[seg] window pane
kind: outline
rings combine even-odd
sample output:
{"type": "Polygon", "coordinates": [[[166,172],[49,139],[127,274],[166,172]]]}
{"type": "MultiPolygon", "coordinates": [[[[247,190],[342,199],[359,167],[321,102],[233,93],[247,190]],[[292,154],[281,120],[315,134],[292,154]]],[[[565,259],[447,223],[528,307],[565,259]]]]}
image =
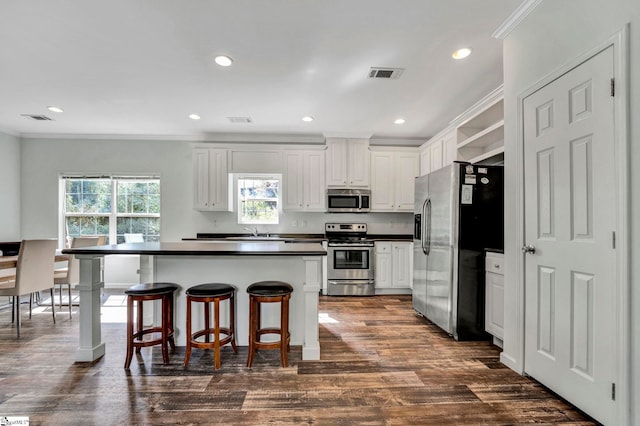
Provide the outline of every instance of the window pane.
{"type": "Polygon", "coordinates": [[[65,211],[71,213],[111,213],[111,184],[110,180],[98,179],[67,179],[66,186],[65,211]]]}
{"type": "Polygon", "coordinates": [[[98,236],[103,235],[108,236],[109,222],[109,218],[102,216],[75,216],[66,218],[67,237],[94,236],[98,236]]]}
{"type": "Polygon", "coordinates": [[[143,234],[145,242],[154,241],[159,241],[160,222],[160,218],[154,217],[117,217],[117,243],[124,243],[124,234],[129,233],[134,233],[143,234]]]}
{"type": "Polygon", "coordinates": [[[279,211],[278,207],[279,197],[279,180],[272,178],[239,178],[238,183],[239,211],[239,223],[256,224],[277,224],[279,220],[279,211]]]}
{"type": "Polygon", "coordinates": [[[277,202],[273,201],[259,200],[246,200],[241,203],[242,209],[243,223],[268,224],[272,223],[277,224],[278,222],[278,217],[277,202]]]}
{"type": "Polygon", "coordinates": [[[160,214],[159,197],[159,181],[155,180],[147,181],[129,181],[119,180],[117,186],[117,213],[160,214]]]}

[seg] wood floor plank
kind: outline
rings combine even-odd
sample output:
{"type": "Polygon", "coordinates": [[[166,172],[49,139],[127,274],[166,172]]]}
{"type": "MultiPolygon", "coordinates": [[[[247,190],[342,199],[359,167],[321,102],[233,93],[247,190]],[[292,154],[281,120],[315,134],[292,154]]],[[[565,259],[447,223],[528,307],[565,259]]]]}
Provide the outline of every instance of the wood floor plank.
{"type": "Polygon", "coordinates": [[[77,311],[72,320],[62,311],[55,326],[47,309],[29,319],[23,315],[22,337],[17,340],[8,309],[0,310],[0,415],[28,416],[33,425],[153,424],[298,425],[432,425],[507,425],[531,423],[542,424],[591,425],[596,423],[532,379],[517,374],[499,362],[500,350],[488,341],[458,342],[412,310],[411,296],[341,297],[320,296],[321,325],[319,329],[321,356],[320,361],[301,361],[301,347],[292,346],[287,369],[280,367],[279,351],[259,351],[251,369],[246,368],[247,347],[240,347],[237,354],[228,346],[222,348],[221,370],[214,370],[212,351],[195,350],[187,367],[183,367],[184,347],[171,351],[169,364],[164,366],[159,348],[143,348],[140,355],[134,357],[130,371],[123,369],[126,330],[124,323],[102,323],[102,335],[106,345],[106,355],[93,363],[74,363],[78,334],[77,311]]]}

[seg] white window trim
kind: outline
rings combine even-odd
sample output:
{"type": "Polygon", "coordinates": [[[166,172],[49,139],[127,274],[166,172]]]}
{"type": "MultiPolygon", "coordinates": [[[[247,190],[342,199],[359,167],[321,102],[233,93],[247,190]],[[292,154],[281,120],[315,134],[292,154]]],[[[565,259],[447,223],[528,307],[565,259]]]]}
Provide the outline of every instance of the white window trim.
{"type": "MultiPolygon", "coordinates": [[[[59,204],[58,213],[59,217],[58,236],[58,243],[60,249],[64,248],[66,235],[65,229],[67,216],[82,216],[109,217],[109,234],[107,244],[116,244],[117,240],[117,217],[156,217],[161,218],[161,214],[149,213],[117,213],[117,194],[116,185],[112,185],[112,198],[111,213],[65,213],[65,199],[64,195],[66,191],[65,182],[66,179],[109,179],[113,181],[118,180],[161,180],[160,175],[156,173],[135,175],[137,174],[89,174],[67,173],[61,173],[59,176],[59,187],[58,196],[59,204]]],[[[162,184],[160,184],[161,198],[160,204],[162,212],[162,184]]]]}
{"type": "Polygon", "coordinates": [[[283,210],[282,203],[282,187],[283,179],[282,174],[276,173],[233,173],[233,192],[235,199],[235,204],[237,212],[237,223],[241,225],[276,225],[280,223],[280,216],[283,210]],[[242,179],[262,179],[269,180],[267,179],[278,180],[279,184],[279,187],[277,199],[277,222],[262,223],[248,222],[242,221],[242,215],[241,200],[239,194],[239,186],[238,181],[242,179]]]}

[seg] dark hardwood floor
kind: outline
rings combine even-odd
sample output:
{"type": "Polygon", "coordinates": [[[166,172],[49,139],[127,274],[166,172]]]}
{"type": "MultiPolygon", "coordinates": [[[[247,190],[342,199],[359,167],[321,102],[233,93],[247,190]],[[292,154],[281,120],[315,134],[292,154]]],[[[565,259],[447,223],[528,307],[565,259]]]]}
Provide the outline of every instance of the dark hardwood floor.
{"type": "MultiPolygon", "coordinates": [[[[0,310],[0,416],[29,416],[31,424],[70,425],[195,424],[263,425],[268,424],[449,425],[479,424],[508,425],[528,423],[586,425],[595,423],[537,383],[510,370],[499,362],[499,350],[488,342],[455,342],[436,327],[413,313],[410,296],[380,296],[371,298],[341,298],[321,297],[321,322],[320,333],[322,357],[321,361],[301,361],[300,347],[291,347],[289,368],[280,368],[277,350],[258,352],[251,369],[245,368],[247,349],[242,346],[236,356],[229,346],[223,348],[221,371],[213,370],[212,351],[195,350],[187,369],[182,366],[184,347],[172,352],[170,365],[162,366],[160,348],[143,348],[141,357],[133,360],[130,371],[123,370],[126,332],[124,323],[102,323],[103,338],[107,345],[106,356],[93,363],[73,363],[78,336],[77,308],[71,321],[64,307],[53,326],[50,311],[36,314],[30,319],[23,313],[22,339],[16,340],[10,309],[0,310]]],[[[106,307],[105,312],[122,308],[106,307]]]]}

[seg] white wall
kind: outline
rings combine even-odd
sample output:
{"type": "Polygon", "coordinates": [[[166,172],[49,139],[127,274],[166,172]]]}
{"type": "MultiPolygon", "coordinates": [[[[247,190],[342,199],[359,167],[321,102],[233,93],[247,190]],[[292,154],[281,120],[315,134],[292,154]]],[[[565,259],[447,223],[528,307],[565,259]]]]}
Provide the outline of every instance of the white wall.
{"type": "MultiPolygon", "coordinates": [[[[192,143],[177,141],[23,139],[22,144],[22,232],[23,238],[44,237],[58,237],[58,176],[62,173],[94,172],[109,173],[159,173],[161,177],[161,237],[163,241],[178,241],[185,237],[194,237],[199,232],[231,232],[246,233],[243,225],[238,225],[236,214],[229,212],[200,212],[192,209],[193,190],[191,153],[192,143]]],[[[314,213],[288,213],[284,212],[279,225],[259,226],[260,232],[315,233],[324,233],[324,223],[334,221],[362,221],[370,224],[370,233],[412,233],[412,213],[338,214],[314,213]]]]}
{"type": "Polygon", "coordinates": [[[0,241],[20,241],[20,147],[19,138],[9,135],[0,132],[0,206],[0,241]]]}
{"type": "MultiPolygon", "coordinates": [[[[634,165],[640,160],[638,145],[640,134],[640,122],[636,119],[640,111],[640,25],[640,2],[636,0],[611,0],[606,2],[595,0],[543,0],[531,14],[504,40],[505,134],[505,206],[505,236],[505,333],[503,359],[514,369],[523,371],[523,348],[520,318],[516,314],[522,311],[521,299],[515,290],[522,287],[522,272],[519,266],[522,229],[519,220],[521,216],[522,196],[520,170],[516,154],[518,146],[517,109],[517,97],[543,79],[571,61],[603,43],[630,22],[631,88],[630,116],[631,120],[629,154],[630,177],[631,225],[630,232],[631,259],[638,258],[637,254],[640,250],[640,231],[637,220],[640,216],[640,201],[637,197],[640,172],[634,165]]],[[[636,361],[632,368],[633,381],[630,407],[640,407],[640,375],[638,371],[640,355],[640,311],[632,308],[631,331],[633,350],[629,357],[636,361]]],[[[632,296],[630,307],[640,307],[640,262],[636,261],[632,267],[630,280],[632,296]]],[[[634,413],[635,424],[640,423],[640,413],[634,413]]]]}

